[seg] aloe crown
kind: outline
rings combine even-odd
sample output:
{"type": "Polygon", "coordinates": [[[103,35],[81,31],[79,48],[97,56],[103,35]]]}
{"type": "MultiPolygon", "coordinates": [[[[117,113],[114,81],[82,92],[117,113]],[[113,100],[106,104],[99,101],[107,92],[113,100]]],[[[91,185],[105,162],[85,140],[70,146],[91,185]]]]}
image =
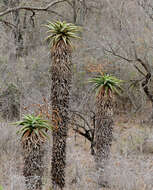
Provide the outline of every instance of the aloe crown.
{"type": "Polygon", "coordinates": [[[61,22],[63,21],[56,21],[54,22],[49,22],[47,23],[49,24],[45,25],[48,29],[47,33],[49,33],[48,38],[47,36],[46,40],[50,40],[51,44],[51,46],[57,45],[59,41],[63,40],[62,41],[66,44],[64,45],[68,45],[72,46],[71,43],[70,39],[73,38],[80,38],[75,34],[80,31],[80,27],[76,26],[75,25],[71,23],[66,23],[65,21],[61,22]]]}
{"type": "Polygon", "coordinates": [[[120,95],[120,92],[124,90],[121,88],[121,84],[123,81],[115,77],[108,74],[99,74],[101,75],[94,78],[89,79],[89,82],[94,84],[94,89],[92,90],[96,91],[96,96],[106,96],[104,95],[108,96],[111,96],[112,93],[116,93],[116,94],[120,95]]]}
{"type": "Polygon", "coordinates": [[[23,118],[23,120],[15,122],[14,124],[21,127],[17,132],[17,134],[21,135],[21,137],[22,141],[27,140],[25,139],[29,138],[35,143],[39,141],[45,141],[46,138],[48,138],[47,131],[52,129],[52,127],[47,120],[42,119],[40,116],[29,115],[25,115],[23,118]]]}

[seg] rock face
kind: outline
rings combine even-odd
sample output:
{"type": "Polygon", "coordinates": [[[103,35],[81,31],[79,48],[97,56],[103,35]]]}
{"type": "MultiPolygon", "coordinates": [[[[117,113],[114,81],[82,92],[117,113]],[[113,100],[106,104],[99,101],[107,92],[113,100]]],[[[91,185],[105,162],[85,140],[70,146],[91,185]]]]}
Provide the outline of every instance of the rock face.
{"type": "Polygon", "coordinates": [[[10,84],[0,95],[0,114],[3,119],[12,120],[16,118],[18,119],[20,115],[20,96],[21,94],[17,87],[13,84],[10,84]]]}
{"type": "Polygon", "coordinates": [[[143,143],[142,148],[143,153],[144,153],[148,154],[153,153],[153,136],[149,138],[143,143]]]}

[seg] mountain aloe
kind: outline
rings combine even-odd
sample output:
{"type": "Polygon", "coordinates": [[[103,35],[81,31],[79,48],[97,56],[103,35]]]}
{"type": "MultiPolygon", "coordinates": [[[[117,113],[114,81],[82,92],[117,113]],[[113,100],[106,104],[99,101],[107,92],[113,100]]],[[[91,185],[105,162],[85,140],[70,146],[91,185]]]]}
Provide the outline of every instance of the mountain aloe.
{"type": "Polygon", "coordinates": [[[52,120],[55,121],[57,128],[56,130],[53,130],[53,138],[52,161],[52,166],[51,171],[53,188],[60,187],[58,188],[63,189],[65,184],[65,177],[66,155],[66,142],[68,129],[69,113],[69,102],[71,86],[72,74],[72,62],[71,58],[72,48],[71,38],[79,38],[76,34],[80,29],[80,28],[70,23],[59,21],[53,22],[55,23],[50,22],[46,25],[48,29],[48,36],[46,40],[50,41],[51,53],[52,62],[51,69],[52,81],[51,92],[52,116],[52,120]]]}
{"type": "Polygon", "coordinates": [[[100,74],[100,76],[90,79],[89,82],[93,84],[94,88],[93,88],[96,93],[96,116],[95,137],[95,160],[98,168],[102,170],[103,170],[110,153],[111,143],[112,145],[113,133],[113,114],[114,96],[115,94],[119,94],[122,90],[121,86],[120,85],[122,81],[113,76],[106,74],[100,74]]]}
{"type": "Polygon", "coordinates": [[[44,167],[43,164],[44,148],[44,144],[48,136],[46,131],[51,130],[52,128],[48,121],[43,119],[39,116],[29,115],[25,115],[22,120],[15,123],[18,127],[20,127],[17,133],[21,138],[22,146],[24,153],[24,161],[23,176],[24,174],[27,190],[42,190],[42,180],[44,167]]]}

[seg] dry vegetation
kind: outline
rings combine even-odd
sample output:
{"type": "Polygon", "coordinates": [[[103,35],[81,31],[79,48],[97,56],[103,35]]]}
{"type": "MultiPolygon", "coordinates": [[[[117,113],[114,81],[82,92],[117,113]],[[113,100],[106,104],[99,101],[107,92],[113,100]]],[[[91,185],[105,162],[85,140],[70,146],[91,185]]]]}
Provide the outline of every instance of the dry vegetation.
{"type": "MultiPolygon", "coordinates": [[[[153,149],[153,140],[152,136],[153,130],[145,126],[140,126],[136,121],[132,123],[132,122],[125,123],[121,117],[122,122],[115,122],[114,139],[111,153],[111,157],[106,168],[106,172],[104,177],[109,181],[110,190],[152,190],[153,186],[153,174],[152,176],[153,168],[153,161],[152,157],[153,149]]],[[[66,172],[67,180],[66,190],[74,189],[75,190],[83,190],[87,189],[91,190],[96,189],[104,189],[97,184],[97,179],[100,180],[99,175],[96,171],[94,164],[94,160],[90,153],[90,147],[88,143],[89,142],[85,142],[83,137],[77,136],[76,141],[74,137],[74,133],[70,130],[69,132],[67,152],[67,167],[66,172]]],[[[4,189],[17,190],[25,189],[23,176],[22,175],[22,171],[23,163],[21,151],[20,144],[15,132],[15,128],[9,123],[1,123],[0,131],[3,135],[0,140],[0,166],[1,170],[0,177],[0,184],[3,184],[4,189]]],[[[50,160],[49,158],[51,153],[48,146],[46,146],[45,166],[44,185],[44,190],[48,190],[50,185],[49,169],[50,167],[50,160]]]]}
{"type": "MultiPolygon", "coordinates": [[[[20,26],[23,34],[23,42],[25,49],[24,55],[16,59],[16,47],[14,43],[14,39],[13,30],[4,23],[0,21],[0,91],[1,95],[5,92],[8,86],[13,83],[18,88],[21,93],[20,99],[16,100],[20,102],[20,117],[25,113],[24,106],[30,105],[36,103],[41,103],[43,97],[49,99],[50,91],[50,53],[48,49],[48,44],[44,41],[45,35],[45,28],[41,27],[47,20],[62,19],[83,26],[83,31],[80,35],[82,39],[75,44],[75,51],[73,54],[73,78],[71,102],[71,109],[86,113],[90,115],[92,108],[94,111],[94,98],[90,92],[91,90],[86,81],[91,76],[95,76],[96,72],[89,72],[86,66],[93,65],[100,65],[102,69],[112,74],[125,81],[123,85],[125,90],[121,98],[117,98],[117,108],[115,111],[114,136],[110,159],[108,162],[104,176],[109,182],[110,190],[153,190],[153,129],[152,125],[145,122],[149,117],[152,110],[151,104],[144,92],[141,84],[143,76],[135,67],[135,65],[145,72],[143,67],[136,61],[129,61],[124,58],[135,60],[135,49],[140,58],[149,63],[152,73],[153,65],[153,40],[152,36],[153,26],[153,18],[150,12],[152,1],[130,0],[103,0],[86,0],[86,11],[81,12],[79,1],[76,0],[76,7],[71,7],[64,3],[56,5],[52,10],[57,12],[36,12],[35,18],[35,28],[31,24],[30,18],[31,12],[27,12],[27,25],[24,29],[23,24],[25,11],[21,10],[21,22],[20,26]],[[73,16],[77,8],[77,19],[73,16]],[[128,88],[132,84],[132,88],[128,88]]],[[[101,174],[97,173],[94,163],[94,159],[90,152],[90,145],[83,137],[78,135],[75,141],[75,133],[70,128],[67,142],[68,144],[67,149],[66,190],[100,190],[105,189],[100,186],[101,174]]],[[[6,190],[25,190],[24,178],[22,174],[23,164],[23,160],[21,147],[19,139],[16,134],[16,129],[7,118],[0,116],[0,184],[6,190]]],[[[49,190],[51,181],[50,172],[50,163],[52,139],[46,147],[45,161],[44,186],[44,190],[49,190]]],[[[22,0],[20,5],[37,6],[45,6],[52,1],[46,0],[42,2],[33,0],[27,1],[22,0]]],[[[12,15],[3,17],[9,22],[13,22],[12,15]]],[[[0,12],[5,9],[2,0],[0,2],[0,12]]],[[[153,92],[153,84],[150,80],[149,87],[150,91],[153,92]]],[[[7,102],[3,108],[10,107],[7,102]]],[[[2,110],[1,101],[0,103],[0,111],[2,110]]]]}

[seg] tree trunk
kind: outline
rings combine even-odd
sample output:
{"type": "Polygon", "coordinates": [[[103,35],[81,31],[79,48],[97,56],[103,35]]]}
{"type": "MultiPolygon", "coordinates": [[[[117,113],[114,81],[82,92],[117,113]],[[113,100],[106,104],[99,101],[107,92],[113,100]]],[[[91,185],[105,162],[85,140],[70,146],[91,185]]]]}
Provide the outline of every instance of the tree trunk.
{"type": "MultiPolygon", "coordinates": [[[[14,25],[16,26],[13,28],[13,32],[15,47],[15,51],[16,57],[19,57],[23,55],[24,44],[23,43],[23,38],[21,29],[20,18],[19,10],[17,10],[13,12],[12,13],[13,26],[14,25]]],[[[10,2],[11,7],[15,7],[19,6],[20,2],[20,0],[15,0],[10,2]]]]}
{"type": "Polygon", "coordinates": [[[28,140],[23,144],[24,156],[24,161],[23,176],[25,177],[25,181],[27,190],[42,190],[42,180],[44,169],[43,158],[45,149],[44,151],[44,149],[43,144],[39,144],[37,145],[28,140]],[[30,143],[30,147],[29,145],[30,143]]]}
{"type": "Polygon", "coordinates": [[[79,22],[80,25],[83,25],[86,17],[87,11],[86,2],[87,1],[84,0],[80,1],[80,9],[79,22]]]}
{"type": "Polygon", "coordinates": [[[68,129],[69,111],[69,100],[71,84],[72,75],[72,71],[71,52],[70,47],[66,46],[63,41],[60,41],[57,45],[56,47],[53,47],[52,52],[52,69],[51,67],[52,76],[51,97],[53,122],[54,122],[57,128],[53,130],[53,139],[52,160],[52,167],[51,171],[53,188],[59,187],[62,190],[65,184],[65,177],[66,155],[66,142],[68,129]]]}
{"type": "Polygon", "coordinates": [[[72,6],[71,4],[73,11],[73,23],[76,24],[76,23],[80,25],[84,25],[83,24],[85,20],[85,17],[87,12],[86,1],[84,0],[80,1],[76,0],[73,0],[72,2],[72,6]]]}
{"type": "Polygon", "coordinates": [[[100,177],[104,172],[104,166],[105,166],[110,154],[110,150],[112,142],[113,136],[113,105],[112,100],[113,99],[102,96],[104,97],[97,97],[96,104],[97,108],[96,115],[95,137],[95,155],[96,167],[100,172],[100,177]]]}
{"type": "Polygon", "coordinates": [[[146,95],[150,101],[152,105],[152,110],[151,114],[149,118],[149,121],[148,122],[152,124],[153,124],[153,95],[150,91],[148,87],[148,83],[150,82],[151,78],[151,73],[148,72],[146,76],[145,75],[145,79],[142,83],[142,87],[146,95]]]}

